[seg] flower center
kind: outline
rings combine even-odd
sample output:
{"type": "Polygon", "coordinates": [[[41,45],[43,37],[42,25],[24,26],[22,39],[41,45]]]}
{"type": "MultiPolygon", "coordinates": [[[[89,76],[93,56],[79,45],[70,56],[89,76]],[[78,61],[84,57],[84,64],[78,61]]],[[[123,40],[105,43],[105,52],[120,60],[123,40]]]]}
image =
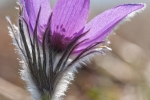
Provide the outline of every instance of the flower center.
{"type": "Polygon", "coordinates": [[[66,37],[65,34],[66,30],[67,29],[63,28],[63,25],[59,26],[57,24],[56,31],[54,31],[51,37],[51,43],[53,50],[60,53],[65,50],[67,46],[70,42],[72,39],[72,37],[66,37]]]}
{"type": "Polygon", "coordinates": [[[51,43],[53,50],[60,53],[60,52],[64,51],[71,40],[72,39],[64,36],[64,35],[57,33],[56,33],[52,35],[51,39],[51,43]]]}

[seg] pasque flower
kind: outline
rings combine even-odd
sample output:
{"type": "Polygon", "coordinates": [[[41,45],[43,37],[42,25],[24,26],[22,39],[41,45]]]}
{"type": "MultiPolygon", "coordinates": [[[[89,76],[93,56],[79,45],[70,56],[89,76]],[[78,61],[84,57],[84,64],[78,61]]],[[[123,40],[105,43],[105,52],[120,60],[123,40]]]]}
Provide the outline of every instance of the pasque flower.
{"type": "Polygon", "coordinates": [[[144,9],[146,5],[142,4],[123,4],[108,10],[97,16],[87,23],[88,15],[89,14],[90,0],[57,0],[57,2],[53,9],[51,9],[49,0],[20,0],[19,7],[20,12],[19,13],[18,27],[12,24],[8,18],[10,25],[9,30],[17,49],[21,56],[21,63],[23,67],[23,70],[21,70],[21,74],[22,78],[26,81],[28,89],[31,93],[33,98],[36,100],[60,100],[62,96],[66,90],[68,85],[73,78],[76,67],[79,67],[81,63],[85,62],[89,57],[91,55],[99,53],[101,54],[104,53],[104,50],[109,49],[107,43],[106,38],[114,29],[118,24],[127,19],[136,13],[144,9]]]}

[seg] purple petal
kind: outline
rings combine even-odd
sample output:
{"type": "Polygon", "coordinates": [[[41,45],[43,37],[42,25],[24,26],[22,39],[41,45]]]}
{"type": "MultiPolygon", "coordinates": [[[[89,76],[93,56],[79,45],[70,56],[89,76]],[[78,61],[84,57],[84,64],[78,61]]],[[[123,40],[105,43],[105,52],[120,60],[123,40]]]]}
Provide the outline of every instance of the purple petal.
{"type": "Polygon", "coordinates": [[[24,6],[24,16],[27,21],[30,21],[28,22],[32,25],[31,26],[33,30],[36,22],[36,19],[40,8],[41,6],[41,11],[39,21],[39,27],[41,27],[41,29],[44,29],[47,24],[51,11],[50,5],[50,1],[48,0],[21,0],[21,2],[24,6]]]}
{"type": "Polygon", "coordinates": [[[23,16],[28,24],[29,24],[29,17],[27,11],[28,10],[25,8],[29,8],[25,6],[25,1],[23,0],[19,1],[21,2],[21,6],[23,6],[23,16]]]}
{"type": "Polygon", "coordinates": [[[52,34],[58,33],[65,36],[66,37],[72,37],[76,34],[75,33],[77,34],[78,31],[82,29],[85,25],[88,17],[89,9],[90,0],[58,0],[54,8],[53,9],[52,24],[51,23],[52,32],[53,32],[52,34]]]}
{"type": "Polygon", "coordinates": [[[82,50],[91,44],[95,42],[99,42],[104,40],[113,30],[116,26],[126,18],[131,17],[130,15],[132,15],[136,13],[137,12],[141,11],[145,6],[144,4],[126,4],[118,6],[106,11],[101,14],[97,16],[89,22],[86,26],[84,31],[90,30],[87,35],[83,38],[81,39],[87,39],[87,38],[90,40],[79,46],[79,48],[75,51],[77,52],[82,50]]]}

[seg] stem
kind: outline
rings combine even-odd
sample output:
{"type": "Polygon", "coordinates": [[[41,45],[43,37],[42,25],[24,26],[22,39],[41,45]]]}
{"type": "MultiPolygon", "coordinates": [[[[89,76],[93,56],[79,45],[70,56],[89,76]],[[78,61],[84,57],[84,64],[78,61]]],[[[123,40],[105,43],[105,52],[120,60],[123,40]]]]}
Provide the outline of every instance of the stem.
{"type": "Polygon", "coordinates": [[[44,93],[42,96],[42,99],[40,100],[51,100],[51,98],[49,94],[48,93],[44,93]]]}

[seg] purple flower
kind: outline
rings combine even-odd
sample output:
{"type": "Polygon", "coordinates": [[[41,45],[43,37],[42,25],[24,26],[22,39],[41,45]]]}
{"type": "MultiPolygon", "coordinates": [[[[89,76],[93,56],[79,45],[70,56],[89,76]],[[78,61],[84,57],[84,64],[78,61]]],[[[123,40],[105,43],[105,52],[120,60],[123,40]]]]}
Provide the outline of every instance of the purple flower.
{"type": "Polygon", "coordinates": [[[122,20],[128,17],[128,15],[136,11],[138,11],[145,7],[145,5],[143,4],[127,4],[121,5],[106,11],[92,19],[88,24],[87,21],[89,12],[90,0],[58,0],[56,4],[53,9],[54,10],[51,10],[50,5],[50,1],[48,0],[22,0],[22,4],[24,5],[24,15],[25,19],[28,23],[29,26],[31,30],[31,34],[32,34],[36,23],[36,19],[40,8],[41,6],[41,11],[39,20],[38,29],[38,40],[42,40],[43,35],[46,28],[47,27],[49,27],[52,31],[48,34],[51,34],[51,42],[53,46],[54,49],[59,51],[63,51],[72,40],[83,33],[87,32],[85,36],[82,37],[80,41],[84,40],[85,39],[89,39],[83,43],[80,44],[75,50],[75,52],[80,52],[82,51],[90,45],[96,42],[98,42],[103,41],[122,20]],[[48,25],[48,21],[51,14],[52,14],[51,25],[48,25]]]}
{"type": "Polygon", "coordinates": [[[87,21],[89,12],[90,0],[58,0],[52,11],[51,9],[49,0],[21,0],[20,5],[19,28],[12,24],[8,18],[10,25],[10,35],[12,36],[14,43],[18,50],[22,58],[21,65],[22,63],[23,69],[21,72],[22,78],[26,81],[28,88],[32,95],[35,100],[59,100],[66,90],[68,85],[73,78],[76,67],[79,67],[81,63],[82,63],[92,54],[99,53],[103,53],[103,50],[108,49],[106,40],[105,42],[106,37],[110,34],[119,23],[128,18],[132,15],[142,10],[146,6],[143,4],[126,4],[118,6],[106,11],[92,19],[88,24],[87,21]]]}

